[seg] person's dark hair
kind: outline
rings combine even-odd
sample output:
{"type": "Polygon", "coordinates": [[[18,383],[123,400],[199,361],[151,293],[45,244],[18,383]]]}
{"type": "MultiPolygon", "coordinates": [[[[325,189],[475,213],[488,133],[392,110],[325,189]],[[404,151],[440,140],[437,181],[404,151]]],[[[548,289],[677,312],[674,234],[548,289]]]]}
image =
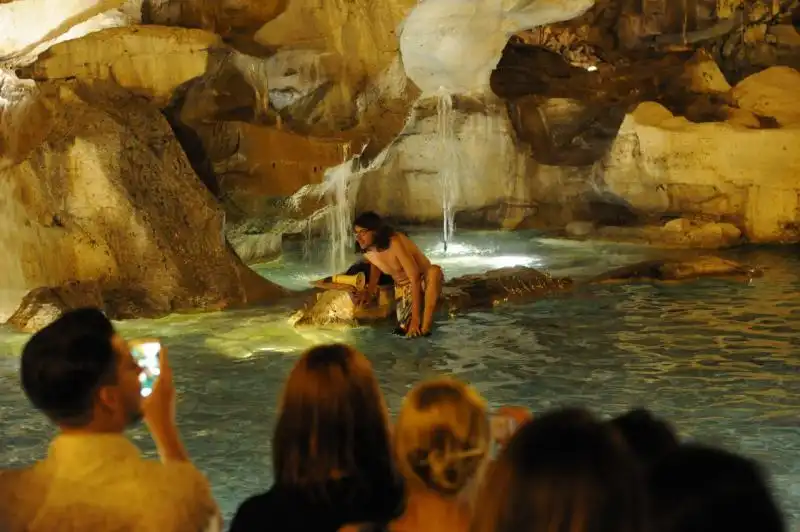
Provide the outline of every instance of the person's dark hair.
{"type": "Polygon", "coordinates": [[[57,424],[78,427],[88,424],[91,420],[96,391],[101,385],[114,382],[116,378],[117,359],[111,341],[115,332],[112,324],[102,312],[95,308],[84,308],[69,311],[33,335],[22,350],[20,375],[22,388],[32,404],[57,424]]]}
{"type": "Polygon", "coordinates": [[[600,421],[587,411],[579,409],[566,409],[545,414],[520,427],[491,469],[483,485],[471,530],[475,532],[549,532],[553,530],[567,530],[575,532],[647,532],[646,501],[639,467],[619,434],[606,423],[600,421]]]}
{"type": "MultiPolygon", "coordinates": [[[[376,250],[380,251],[384,251],[389,248],[390,244],[391,238],[395,233],[394,229],[389,225],[376,213],[371,211],[360,213],[353,221],[353,229],[357,226],[374,232],[374,238],[373,245],[376,250]]],[[[356,252],[363,252],[367,250],[362,250],[356,241],[355,246],[356,252]]]]}
{"type": "Polygon", "coordinates": [[[786,523],[763,472],[758,464],[754,461],[727,451],[697,444],[685,444],[659,462],[652,471],[649,480],[654,532],[752,532],[785,532],[786,523]]]}
{"type": "Polygon", "coordinates": [[[645,470],[649,470],[662,458],[679,447],[679,439],[673,427],[665,421],[654,416],[649,410],[642,408],[637,408],[610,420],[609,423],[623,436],[632,452],[637,456],[645,470]]]}
{"type": "Polygon", "coordinates": [[[383,516],[388,520],[402,513],[404,502],[404,489],[401,478],[395,468],[391,449],[386,406],[370,363],[363,354],[343,344],[313,346],[298,360],[288,377],[282,397],[280,411],[273,439],[272,453],[275,481],[278,486],[300,489],[318,498],[327,499],[331,481],[338,479],[346,480],[361,497],[369,497],[370,501],[380,501],[391,515],[383,516]]]}

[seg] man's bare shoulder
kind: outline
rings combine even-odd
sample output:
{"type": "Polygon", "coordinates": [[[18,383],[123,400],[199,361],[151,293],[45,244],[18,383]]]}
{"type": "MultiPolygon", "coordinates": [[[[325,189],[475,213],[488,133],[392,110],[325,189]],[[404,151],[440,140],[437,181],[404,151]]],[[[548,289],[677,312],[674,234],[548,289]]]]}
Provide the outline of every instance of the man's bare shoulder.
{"type": "Polygon", "coordinates": [[[393,235],[391,240],[392,244],[398,244],[401,249],[407,252],[413,252],[416,248],[416,244],[404,233],[398,232],[393,235]]]}

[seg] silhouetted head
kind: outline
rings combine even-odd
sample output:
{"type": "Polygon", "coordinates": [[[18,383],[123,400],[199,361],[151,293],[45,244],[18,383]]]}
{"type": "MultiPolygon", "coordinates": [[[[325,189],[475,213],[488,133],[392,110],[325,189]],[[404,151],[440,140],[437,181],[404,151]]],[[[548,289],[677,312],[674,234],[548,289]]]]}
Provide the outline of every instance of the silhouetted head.
{"type": "Polygon", "coordinates": [[[630,411],[609,421],[612,426],[623,436],[634,455],[638,457],[643,467],[648,470],[666,455],[679,448],[679,441],[676,433],[672,426],[663,420],[655,417],[648,409],[638,408],[630,411]]]}
{"type": "Polygon", "coordinates": [[[102,431],[122,431],[129,425],[141,419],[141,401],[139,377],[142,371],[131,355],[126,342],[114,329],[112,324],[100,310],[91,307],[69,311],[33,335],[24,347],[21,358],[21,385],[31,403],[63,429],[79,428],[102,431]]]}
{"type": "MultiPolygon", "coordinates": [[[[364,355],[347,345],[333,344],[313,347],[302,355],[289,374],[282,397],[272,450],[274,475],[278,485],[298,488],[325,496],[329,482],[338,479],[347,479],[359,487],[359,492],[374,496],[390,490],[397,491],[398,479],[391,452],[387,410],[371,365],[364,355]]],[[[402,490],[399,490],[398,500],[402,502],[402,490]]]]}
{"type": "Polygon", "coordinates": [[[695,444],[685,444],[662,459],[652,471],[649,480],[652,503],[654,532],[785,532],[786,526],[782,514],[760,467],[756,462],[726,451],[695,444]]]}
{"type": "Polygon", "coordinates": [[[482,488],[471,532],[642,532],[647,530],[644,491],[637,464],[621,437],[609,425],[598,420],[585,410],[567,409],[544,414],[521,426],[493,465],[482,488]]]}
{"type": "Polygon", "coordinates": [[[389,248],[391,238],[394,234],[394,230],[376,213],[369,211],[361,214],[356,217],[353,223],[353,229],[355,233],[356,241],[356,250],[361,252],[366,251],[373,247],[379,251],[383,251],[389,248]]]}
{"type": "Polygon", "coordinates": [[[420,383],[406,397],[394,428],[394,446],[400,469],[412,489],[423,487],[447,496],[458,495],[469,484],[479,476],[489,456],[491,440],[490,429],[485,403],[475,391],[462,382],[447,377],[420,383]]]}

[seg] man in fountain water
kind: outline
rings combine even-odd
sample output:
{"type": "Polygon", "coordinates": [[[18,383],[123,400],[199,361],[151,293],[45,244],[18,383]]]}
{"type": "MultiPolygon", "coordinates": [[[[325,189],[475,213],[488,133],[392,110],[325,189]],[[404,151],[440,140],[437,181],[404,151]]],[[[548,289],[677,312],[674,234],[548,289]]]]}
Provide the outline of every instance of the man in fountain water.
{"type": "Polygon", "coordinates": [[[370,304],[376,298],[378,291],[378,281],[381,272],[391,276],[395,285],[396,314],[398,323],[396,333],[411,337],[429,334],[432,327],[433,317],[442,288],[443,274],[441,268],[430,261],[407,235],[395,231],[374,212],[365,212],[356,217],[353,224],[358,248],[370,264],[370,271],[367,288],[358,295],[357,304],[370,304]]]}

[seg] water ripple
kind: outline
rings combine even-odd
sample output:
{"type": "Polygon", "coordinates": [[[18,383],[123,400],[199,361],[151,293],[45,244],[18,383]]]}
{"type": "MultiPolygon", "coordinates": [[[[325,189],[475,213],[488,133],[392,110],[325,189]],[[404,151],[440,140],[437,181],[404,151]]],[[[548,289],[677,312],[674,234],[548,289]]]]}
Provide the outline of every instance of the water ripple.
{"type": "MultiPolygon", "coordinates": [[[[268,486],[270,479],[270,438],[275,417],[276,400],[288,371],[300,351],[318,342],[344,341],[356,344],[371,357],[393,413],[410,386],[420,379],[444,373],[455,374],[476,386],[494,406],[511,402],[540,410],[564,404],[585,404],[611,416],[637,405],[645,405],[675,421],[683,435],[736,449],[761,461],[768,468],[786,509],[800,525],[800,298],[800,258],[787,251],[742,251],[739,258],[768,267],[765,277],[748,284],[712,280],[686,285],[609,285],[580,290],[576,295],[463,315],[440,323],[432,338],[412,341],[390,335],[385,327],[347,331],[295,331],[284,322],[288,308],[171,317],[160,320],[129,321],[120,326],[126,336],[159,336],[169,345],[179,392],[179,421],[189,449],[199,466],[207,472],[227,516],[245,496],[268,486]]],[[[30,408],[19,389],[16,356],[27,336],[0,331],[0,369],[0,426],[6,442],[0,457],[5,465],[24,465],[42,456],[53,428],[30,408]]],[[[554,270],[597,271],[646,256],[649,251],[608,245],[591,246],[540,240],[503,242],[501,236],[491,235],[493,254],[534,254],[554,270]]],[[[288,284],[305,282],[311,269],[286,259],[281,266],[269,268],[270,276],[292,278],[288,284]]],[[[153,446],[142,428],[131,434],[146,453],[154,454],[153,446]]],[[[484,254],[448,274],[482,270],[484,254]]]]}

